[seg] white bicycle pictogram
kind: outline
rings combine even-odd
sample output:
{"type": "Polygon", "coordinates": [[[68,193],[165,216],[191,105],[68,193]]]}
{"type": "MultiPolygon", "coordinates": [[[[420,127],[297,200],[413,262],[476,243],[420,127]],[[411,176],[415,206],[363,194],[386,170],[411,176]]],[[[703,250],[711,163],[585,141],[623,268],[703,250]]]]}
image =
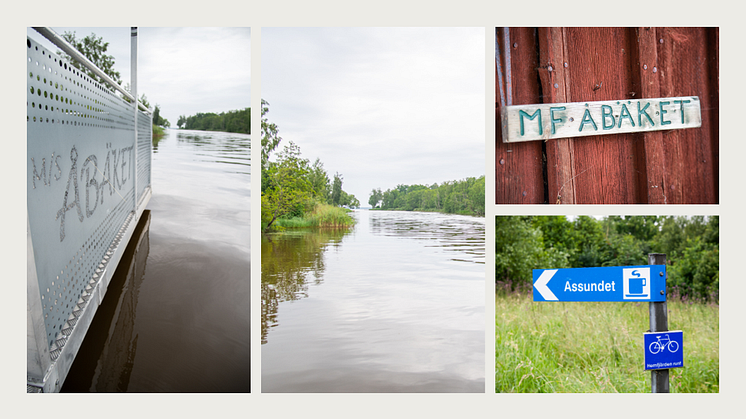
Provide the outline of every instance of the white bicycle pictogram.
{"type": "Polygon", "coordinates": [[[651,343],[649,347],[650,353],[656,354],[664,350],[668,347],[668,350],[672,353],[677,352],[679,348],[679,344],[675,341],[671,341],[669,335],[665,333],[665,338],[662,336],[657,336],[657,341],[651,343]]]}

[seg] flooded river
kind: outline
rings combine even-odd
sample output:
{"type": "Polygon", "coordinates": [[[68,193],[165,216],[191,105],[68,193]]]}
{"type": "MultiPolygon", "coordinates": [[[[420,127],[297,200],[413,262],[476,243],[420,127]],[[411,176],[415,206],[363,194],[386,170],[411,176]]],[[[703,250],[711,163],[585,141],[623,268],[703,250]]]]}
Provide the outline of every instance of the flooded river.
{"type": "Polygon", "coordinates": [[[152,164],[152,199],[136,233],[90,329],[62,390],[73,392],[249,392],[250,359],[249,338],[250,240],[250,135],[199,131],[167,130],[167,134],[154,145],[152,164]]]}
{"type": "Polygon", "coordinates": [[[431,213],[356,210],[353,214],[358,222],[352,230],[307,230],[265,235],[262,239],[262,392],[484,392],[485,220],[481,218],[431,213]]]}

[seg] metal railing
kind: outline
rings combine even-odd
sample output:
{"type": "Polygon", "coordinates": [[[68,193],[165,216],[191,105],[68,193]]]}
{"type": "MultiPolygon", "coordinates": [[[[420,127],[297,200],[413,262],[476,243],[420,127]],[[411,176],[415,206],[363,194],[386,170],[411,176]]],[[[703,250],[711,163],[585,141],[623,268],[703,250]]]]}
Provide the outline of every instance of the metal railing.
{"type": "MultiPolygon", "coordinates": [[[[34,28],[102,81],[95,80],[60,56],[51,52],[32,39],[27,38],[27,252],[27,392],[59,392],[140,216],[151,196],[150,176],[152,131],[152,116],[136,99],[136,71],[133,71],[132,93],[126,91],[49,28],[34,28]]],[[[137,29],[132,27],[132,67],[136,67],[137,29]]]]}

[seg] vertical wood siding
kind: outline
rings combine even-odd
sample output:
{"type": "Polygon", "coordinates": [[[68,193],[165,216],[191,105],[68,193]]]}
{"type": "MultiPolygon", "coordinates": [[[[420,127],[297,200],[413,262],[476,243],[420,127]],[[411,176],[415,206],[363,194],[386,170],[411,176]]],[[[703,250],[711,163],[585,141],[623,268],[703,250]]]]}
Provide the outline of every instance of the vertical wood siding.
{"type": "Polygon", "coordinates": [[[509,74],[512,94],[501,103],[500,80],[496,81],[496,203],[625,204],[629,203],[682,204],[718,203],[718,88],[719,33],[717,28],[511,28],[507,33],[499,27],[496,32],[499,54],[496,60],[496,77],[502,73],[503,97],[508,91],[506,83],[509,74]],[[540,103],[574,102],[669,97],[675,96],[699,96],[702,108],[702,127],[692,129],[609,135],[507,144],[502,143],[499,114],[501,106],[540,103]]]}

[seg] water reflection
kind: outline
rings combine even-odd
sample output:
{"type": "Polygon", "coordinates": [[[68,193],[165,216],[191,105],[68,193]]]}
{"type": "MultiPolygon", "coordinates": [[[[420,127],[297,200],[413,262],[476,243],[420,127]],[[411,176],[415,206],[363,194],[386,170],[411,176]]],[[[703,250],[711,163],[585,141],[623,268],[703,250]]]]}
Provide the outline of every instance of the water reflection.
{"type": "Polygon", "coordinates": [[[306,230],[285,232],[278,234],[263,235],[262,242],[262,282],[261,286],[262,304],[262,343],[266,343],[268,330],[277,324],[277,308],[280,302],[296,300],[301,298],[308,297],[308,284],[318,285],[322,283],[325,269],[324,253],[329,246],[338,246],[342,238],[349,233],[350,229],[317,229],[312,231],[306,230]]]}
{"type": "Polygon", "coordinates": [[[74,366],[64,384],[62,392],[83,392],[90,391],[113,392],[126,392],[128,388],[134,360],[137,349],[137,335],[133,336],[134,331],[131,326],[135,321],[138,296],[149,251],[150,211],[145,209],[117,268],[113,275],[107,291],[106,297],[98,309],[89,329],[89,332],[76,358],[74,366]]]}
{"type": "Polygon", "coordinates": [[[263,303],[262,392],[484,392],[484,219],[429,213],[362,211],[353,213],[359,222],[350,233],[334,236],[318,230],[272,236],[262,242],[262,299],[263,303]]]}
{"type": "Polygon", "coordinates": [[[241,134],[167,130],[152,158],[152,197],[148,206],[150,214],[146,259],[138,260],[130,282],[126,282],[120,295],[110,289],[104,301],[113,299],[115,317],[99,321],[100,327],[90,328],[83,345],[90,346],[85,357],[77,356],[62,391],[195,392],[249,392],[250,358],[249,342],[250,256],[250,136],[241,134]]]}

